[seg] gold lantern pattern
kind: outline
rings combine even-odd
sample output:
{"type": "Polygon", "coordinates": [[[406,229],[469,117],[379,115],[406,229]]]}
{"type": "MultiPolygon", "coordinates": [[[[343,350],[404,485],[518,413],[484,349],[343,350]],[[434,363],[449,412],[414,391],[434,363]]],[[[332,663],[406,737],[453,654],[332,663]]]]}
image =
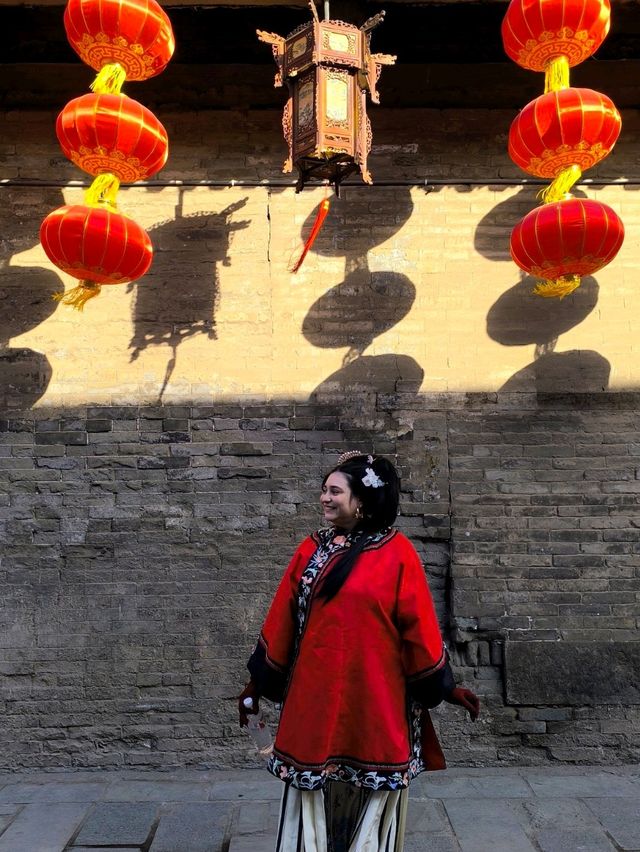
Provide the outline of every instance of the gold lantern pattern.
{"type": "Polygon", "coordinates": [[[258,30],[258,39],[271,45],[277,68],[275,87],[288,84],[289,96],[283,115],[283,132],[290,151],[282,172],[290,173],[295,165],[300,175],[295,191],[300,191],[308,181],[330,181],[338,194],[340,183],[349,175],[360,173],[365,184],[373,183],[366,159],[371,149],[372,132],[366,109],[368,94],[374,103],[379,103],[377,84],[383,66],[395,64],[396,56],[370,53],[371,31],[385,18],[382,11],[366,21],[361,27],[335,20],[320,20],[315,5],[311,2],[312,21],[299,27],[286,37],[258,30]]]}

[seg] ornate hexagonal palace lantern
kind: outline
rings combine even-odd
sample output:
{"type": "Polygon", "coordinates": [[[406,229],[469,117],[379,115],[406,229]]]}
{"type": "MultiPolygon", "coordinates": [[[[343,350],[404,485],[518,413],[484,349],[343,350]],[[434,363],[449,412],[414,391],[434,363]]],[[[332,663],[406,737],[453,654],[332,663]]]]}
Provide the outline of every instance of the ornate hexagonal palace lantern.
{"type": "Polygon", "coordinates": [[[367,167],[367,157],[371,147],[371,127],[366,111],[367,92],[374,103],[380,103],[376,85],[383,65],[393,64],[396,57],[384,54],[371,54],[370,49],[371,31],[384,19],[384,12],[377,14],[359,27],[340,21],[319,19],[315,5],[311,1],[312,21],[299,27],[285,38],[276,34],[257,31],[261,41],[271,44],[278,69],[275,80],[276,88],[286,82],[290,93],[283,115],[284,135],[289,147],[289,156],[282,171],[290,172],[295,164],[299,172],[297,192],[310,180],[329,181],[338,191],[341,180],[359,171],[365,184],[373,182],[367,167]]]}

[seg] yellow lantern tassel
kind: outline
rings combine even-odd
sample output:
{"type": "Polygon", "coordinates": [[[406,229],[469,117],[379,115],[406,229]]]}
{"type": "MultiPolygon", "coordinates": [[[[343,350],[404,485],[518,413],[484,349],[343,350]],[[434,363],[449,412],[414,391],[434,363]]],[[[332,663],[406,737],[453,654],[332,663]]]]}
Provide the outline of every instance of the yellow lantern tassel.
{"type": "Polygon", "coordinates": [[[535,287],[533,291],[534,294],[545,298],[563,298],[571,293],[580,286],[581,280],[580,275],[565,275],[556,279],[540,281],[535,287]]]}
{"type": "Polygon", "coordinates": [[[101,290],[101,285],[94,281],[84,280],[77,286],[68,291],[53,294],[52,298],[56,301],[66,305],[71,306],[77,310],[82,311],[86,302],[93,298],[98,296],[101,290]]]}
{"type": "Polygon", "coordinates": [[[90,187],[85,193],[85,202],[87,206],[96,207],[96,206],[105,205],[112,209],[116,209],[116,198],[120,185],[119,179],[113,173],[104,173],[96,176],[90,187]]]}
{"type": "Polygon", "coordinates": [[[546,204],[560,201],[567,197],[572,187],[582,177],[582,171],[578,165],[574,164],[565,168],[556,176],[551,184],[538,193],[538,197],[546,204]]]}
{"type": "Polygon", "coordinates": [[[90,87],[95,93],[104,94],[119,94],[126,79],[126,71],[123,66],[116,62],[105,64],[100,70],[90,87]]]}
{"type": "Polygon", "coordinates": [[[569,88],[569,81],[570,71],[568,58],[562,55],[549,60],[545,67],[545,93],[556,91],[569,88]]]}

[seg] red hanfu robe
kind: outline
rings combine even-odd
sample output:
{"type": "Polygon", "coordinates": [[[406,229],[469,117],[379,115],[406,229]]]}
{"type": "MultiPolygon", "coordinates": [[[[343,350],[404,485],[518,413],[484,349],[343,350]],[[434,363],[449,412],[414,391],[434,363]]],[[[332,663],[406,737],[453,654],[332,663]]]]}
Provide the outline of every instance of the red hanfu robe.
{"type": "MultiPolygon", "coordinates": [[[[411,692],[419,693],[421,684],[431,685],[435,675],[450,669],[422,564],[411,542],[394,528],[371,536],[338,594],[328,602],[318,595],[323,579],[347,548],[333,542],[335,530],[322,530],[306,539],[297,549],[276,592],[248,667],[266,697],[285,700],[269,769],[280,778],[304,789],[316,789],[329,780],[342,780],[374,789],[396,789],[407,786],[411,777],[426,768],[415,742],[420,739],[420,710],[412,709],[411,692]]],[[[433,731],[425,710],[423,722],[433,731]]]]}

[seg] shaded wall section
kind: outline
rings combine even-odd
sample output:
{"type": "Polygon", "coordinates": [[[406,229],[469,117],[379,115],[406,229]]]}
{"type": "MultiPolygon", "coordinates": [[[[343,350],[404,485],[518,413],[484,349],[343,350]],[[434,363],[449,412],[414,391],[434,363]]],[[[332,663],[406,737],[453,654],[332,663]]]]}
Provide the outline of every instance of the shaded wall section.
{"type": "Polygon", "coordinates": [[[522,404],[522,395],[425,397],[410,392],[352,392],[355,421],[335,402],[175,407],[104,407],[22,415],[3,421],[0,448],[0,522],[3,600],[0,616],[2,740],[2,766],[239,766],[251,759],[246,738],[238,732],[234,697],[246,676],[244,667],[270,598],[296,543],[319,523],[318,484],[341,450],[355,447],[386,454],[396,461],[403,476],[401,528],[410,536],[424,562],[458,677],[481,695],[485,709],[479,723],[470,724],[448,705],[435,712],[450,763],[637,762],[640,715],[637,692],[637,661],[640,453],[636,435],[638,396],[539,397],[534,408],[522,404]]]}

